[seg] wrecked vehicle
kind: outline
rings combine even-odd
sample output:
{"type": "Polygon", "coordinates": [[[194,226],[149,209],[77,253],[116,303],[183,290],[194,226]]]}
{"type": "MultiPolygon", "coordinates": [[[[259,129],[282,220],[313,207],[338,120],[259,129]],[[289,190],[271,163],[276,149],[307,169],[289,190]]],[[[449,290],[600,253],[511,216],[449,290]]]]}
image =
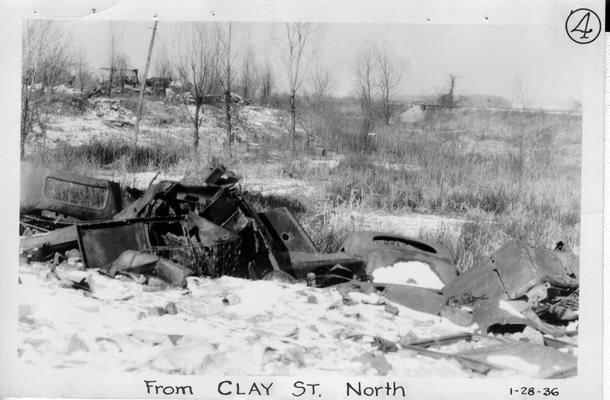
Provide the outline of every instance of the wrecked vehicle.
{"type": "Polygon", "coordinates": [[[420,240],[397,235],[378,232],[356,232],[349,236],[343,244],[341,250],[349,254],[357,255],[366,261],[366,271],[368,275],[373,275],[375,271],[381,268],[393,265],[399,262],[409,262],[418,261],[426,264],[445,286],[457,277],[457,271],[454,266],[452,258],[447,249],[439,245],[420,240]]]}
{"type": "Polygon", "coordinates": [[[70,225],[79,221],[110,219],[122,209],[121,193],[119,183],[85,176],[62,171],[56,171],[39,168],[28,162],[21,162],[20,225],[20,234],[26,236],[32,233],[49,231],[70,225]]]}
{"type": "MultiPolygon", "coordinates": [[[[350,235],[336,253],[320,253],[307,233],[289,210],[282,207],[258,213],[235,186],[240,177],[220,166],[209,167],[206,176],[185,178],[181,181],[161,181],[140,192],[131,190],[136,200],[122,208],[120,190],[117,183],[53,171],[33,176],[22,193],[21,227],[34,228],[46,233],[22,238],[19,246],[25,260],[58,260],[63,252],[77,248],[85,268],[97,269],[112,277],[121,274],[140,282],[142,276],[158,278],[174,287],[185,287],[187,276],[232,277],[290,282],[301,281],[315,287],[333,287],[344,296],[344,304],[350,305],[349,292],[376,293],[388,300],[413,310],[440,316],[462,327],[473,327],[480,333],[450,338],[436,338],[425,341],[400,343],[404,347],[431,358],[452,358],[471,369],[482,373],[503,366],[494,361],[500,355],[538,355],[560,369],[542,369],[539,377],[561,377],[574,375],[576,363],[571,344],[554,338],[575,335],[574,323],[578,318],[578,258],[567,251],[532,248],[520,241],[510,241],[493,253],[482,258],[469,271],[459,274],[448,250],[440,245],[422,240],[384,232],[356,232],[350,235]],[[501,340],[489,335],[524,331],[526,327],[544,333],[544,343],[534,344],[501,340]],[[458,342],[477,344],[467,350],[449,351],[440,345],[458,342]],[[77,204],[84,194],[88,196],[91,191],[97,202],[93,204],[77,204]]],[[[386,312],[398,312],[387,303],[386,312]]]]}

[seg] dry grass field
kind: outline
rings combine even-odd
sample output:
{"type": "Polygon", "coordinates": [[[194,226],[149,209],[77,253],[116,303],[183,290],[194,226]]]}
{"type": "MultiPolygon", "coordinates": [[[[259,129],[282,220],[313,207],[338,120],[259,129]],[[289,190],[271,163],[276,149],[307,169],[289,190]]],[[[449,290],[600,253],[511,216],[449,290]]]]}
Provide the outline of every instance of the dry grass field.
{"type": "MultiPolygon", "coordinates": [[[[146,187],[153,175],[177,179],[186,174],[195,174],[210,162],[221,162],[244,178],[241,185],[257,208],[289,206],[322,251],[336,251],[349,231],[364,228],[395,231],[441,242],[451,250],[458,268],[463,271],[471,267],[479,255],[497,248],[509,238],[523,239],[533,246],[552,248],[561,239],[569,249],[577,250],[579,245],[581,161],[581,115],[536,111],[461,108],[426,110],[424,117],[415,122],[402,122],[399,111],[389,125],[377,124],[374,135],[363,137],[358,105],[354,100],[330,99],[323,113],[308,108],[306,100],[302,104],[297,132],[299,155],[295,158],[287,148],[289,114],[280,108],[240,105],[234,109],[234,132],[236,140],[231,157],[227,157],[222,106],[205,106],[199,154],[192,154],[191,129],[183,106],[160,98],[147,100],[135,157],[131,145],[133,129],[109,124],[109,119],[133,121],[137,98],[131,94],[88,100],[58,94],[51,100],[44,135],[39,129],[27,138],[26,157],[42,165],[113,179],[132,186],[146,187]]],[[[286,104],[277,98],[274,104],[286,104]]]]}

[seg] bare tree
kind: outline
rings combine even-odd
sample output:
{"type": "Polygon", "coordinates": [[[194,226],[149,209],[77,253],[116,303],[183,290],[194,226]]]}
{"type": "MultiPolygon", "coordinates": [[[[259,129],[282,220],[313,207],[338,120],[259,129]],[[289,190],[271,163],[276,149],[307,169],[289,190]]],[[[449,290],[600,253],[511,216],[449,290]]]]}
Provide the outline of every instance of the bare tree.
{"type": "Polygon", "coordinates": [[[308,106],[304,115],[306,130],[319,139],[323,143],[325,140],[328,127],[329,116],[333,111],[329,101],[330,92],[333,88],[334,84],[332,69],[326,66],[318,65],[313,70],[311,76],[307,80],[306,97],[308,106]]]}
{"type": "Polygon", "coordinates": [[[68,69],[71,59],[68,47],[69,35],[60,24],[54,21],[40,20],[25,21],[22,42],[23,47],[22,58],[21,114],[21,128],[20,153],[23,158],[25,151],[25,141],[35,122],[39,126],[43,135],[45,135],[46,127],[48,95],[59,82],[68,69]]]}
{"type": "Polygon", "coordinates": [[[85,55],[84,49],[81,48],[78,60],[76,67],[76,74],[77,86],[82,94],[85,89],[89,84],[92,80],[92,75],[90,71],[88,62],[85,55]]]}
{"type": "Polygon", "coordinates": [[[293,154],[296,154],[296,97],[305,76],[308,63],[308,56],[309,42],[315,27],[312,23],[286,23],[285,28],[286,40],[282,58],[288,80],[289,96],[291,120],[290,131],[290,141],[293,154]]]}
{"type": "Polygon", "coordinates": [[[328,97],[329,93],[332,89],[334,84],[332,69],[329,67],[318,65],[314,70],[309,80],[310,83],[309,88],[309,93],[313,107],[317,110],[321,110],[324,106],[324,104],[328,97]]]}
{"type": "Polygon", "coordinates": [[[127,76],[128,58],[124,53],[120,53],[116,55],[114,66],[115,70],[116,81],[118,85],[119,89],[119,93],[123,92],[127,76]]]}
{"type": "Polygon", "coordinates": [[[519,107],[522,111],[527,109],[528,103],[528,98],[523,77],[520,73],[515,73],[513,78],[514,90],[516,99],[519,107]]]}
{"type": "Polygon", "coordinates": [[[365,45],[361,50],[356,61],[356,89],[359,97],[361,109],[364,115],[361,144],[364,146],[366,144],[367,136],[374,126],[374,98],[375,72],[375,48],[371,45],[365,45]]]}
{"type": "Polygon", "coordinates": [[[115,75],[117,52],[119,31],[119,27],[117,22],[110,22],[109,25],[109,72],[107,94],[109,96],[111,95],[111,91],[114,83],[115,75]]]}
{"type": "Polygon", "coordinates": [[[392,116],[392,103],[396,88],[398,87],[402,79],[403,72],[399,63],[390,53],[390,51],[387,46],[382,47],[377,47],[375,53],[375,58],[377,70],[377,83],[380,93],[380,101],[381,111],[386,125],[390,125],[390,120],[392,116]]]}
{"type": "Polygon", "coordinates": [[[231,112],[233,102],[232,95],[233,82],[235,73],[233,68],[236,58],[235,51],[233,47],[233,25],[230,21],[229,23],[219,24],[216,25],[218,38],[217,43],[219,47],[219,66],[224,95],[225,107],[225,118],[227,138],[227,149],[230,158],[232,155],[232,144],[233,140],[232,129],[231,112]]]}
{"type": "Polygon", "coordinates": [[[249,102],[256,96],[258,76],[258,70],[255,57],[255,49],[251,44],[247,44],[246,48],[242,55],[240,73],[240,84],[241,94],[245,102],[249,102]]]}
{"type": "Polygon", "coordinates": [[[196,23],[188,27],[181,34],[179,53],[177,57],[177,72],[184,85],[183,103],[193,125],[192,137],[193,149],[196,155],[198,150],[199,138],[199,130],[202,120],[204,103],[206,96],[217,93],[219,88],[217,47],[212,33],[204,23],[196,23]],[[195,103],[192,111],[189,103],[195,103]]]}
{"type": "Polygon", "coordinates": [[[457,106],[460,100],[455,96],[455,88],[458,77],[453,73],[448,74],[449,82],[449,87],[447,93],[440,96],[438,100],[438,104],[444,106],[451,108],[457,106]]]}
{"type": "Polygon", "coordinates": [[[157,46],[155,53],[157,55],[155,65],[155,72],[157,76],[170,81],[173,77],[173,67],[168,55],[165,45],[157,46]]]}
{"type": "Polygon", "coordinates": [[[268,60],[266,60],[262,71],[260,75],[260,105],[264,106],[268,105],[270,96],[271,96],[273,90],[274,82],[272,69],[268,60]]]}

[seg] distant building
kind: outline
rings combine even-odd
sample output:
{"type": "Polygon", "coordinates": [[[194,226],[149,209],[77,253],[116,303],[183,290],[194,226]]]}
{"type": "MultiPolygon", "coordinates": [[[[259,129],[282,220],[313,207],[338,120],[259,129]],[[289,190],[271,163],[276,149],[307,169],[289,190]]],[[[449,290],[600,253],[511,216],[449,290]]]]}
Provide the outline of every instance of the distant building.
{"type": "Polygon", "coordinates": [[[511,108],[512,104],[509,100],[505,98],[500,96],[490,95],[464,95],[463,98],[463,106],[469,107],[486,108],[511,108]]]}

